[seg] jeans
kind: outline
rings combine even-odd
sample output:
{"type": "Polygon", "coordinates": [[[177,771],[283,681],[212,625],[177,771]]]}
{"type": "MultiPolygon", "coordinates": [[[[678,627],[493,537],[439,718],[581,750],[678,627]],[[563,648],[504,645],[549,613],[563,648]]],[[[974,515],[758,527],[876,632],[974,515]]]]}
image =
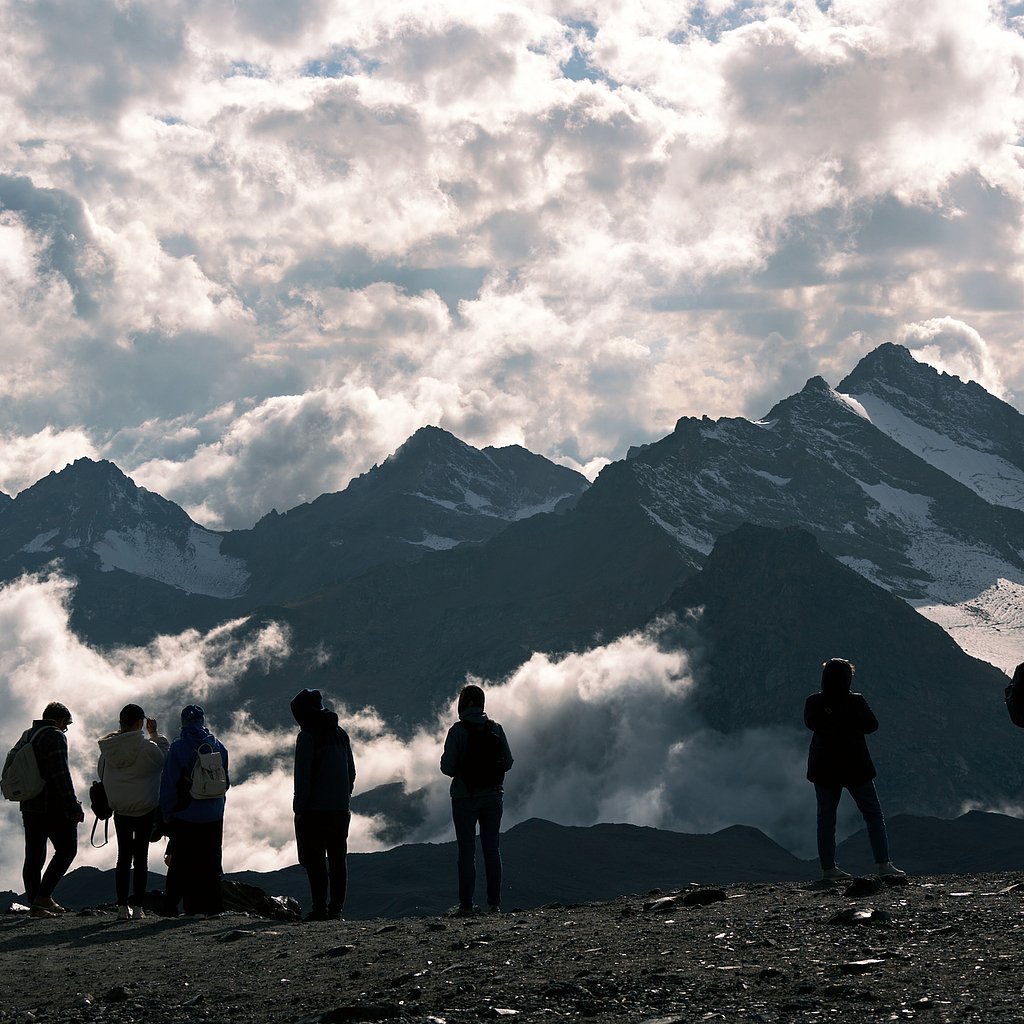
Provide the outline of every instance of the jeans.
{"type": "MultiPolygon", "coordinates": [[[[820,862],[823,871],[835,867],[836,841],[835,837],[837,810],[844,787],[814,783],[817,802],[817,843],[820,862]]],[[[888,841],[884,817],[873,782],[869,781],[859,785],[847,787],[865,821],[869,839],[876,864],[886,863],[889,859],[888,841]]]]}
{"type": "Polygon", "coordinates": [[[43,903],[52,898],[54,890],[76,857],[78,844],[78,822],[61,814],[30,812],[22,812],[25,835],[25,857],[23,869],[23,880],[26,898],[30,904],[43,903]],[[44,873],[43,868],[46,858],[48,840],[53,846],[53,853],[44,873]]]}
{"type": "Polygon", "coordinates": [[[148,861],[150,841],[156,812],[155,810],[141,816],[131,816],[115,813],[113,817],[118,848],[115,872],[116,902],[120,905],[144,906],[148,882],[148,861]],[[133,898],[129,901],[129,882],[134,881],[132,888],[133,898]],[[134,864],[134,879],[131,871],[134,864]]]}
{"type": "Polygon", "coordinates": [[[190,822],[174,819],[170,824],[172,856],[177,884],[180,889],[185,914],[215,914],[223,911],[223,905],[220,881],[222,872],[223,819],[209,822],[190,822]]]}
{"type": "Polygon", "coordinates": [[[502,869],[499,847],[499,831],[503,808],[503,800],[500,793],[488,796],[452,798],[452,814],[458,848],[459,906],[465,909],[472,908],[476,877],[476,828],[478,821],[480,828],[480,840],[485,868],[488,905],[495,907],[500,905],[502,869]]]}
{"type": "Polygon", "coordinates": [[[351,816],[347,811],[307,811],[296,816],[294,824],[299,863],[306,871],[310,887],[313,913],[335,915],[340,914],[344,907],[347,889],[347,842],[351,816]]]}

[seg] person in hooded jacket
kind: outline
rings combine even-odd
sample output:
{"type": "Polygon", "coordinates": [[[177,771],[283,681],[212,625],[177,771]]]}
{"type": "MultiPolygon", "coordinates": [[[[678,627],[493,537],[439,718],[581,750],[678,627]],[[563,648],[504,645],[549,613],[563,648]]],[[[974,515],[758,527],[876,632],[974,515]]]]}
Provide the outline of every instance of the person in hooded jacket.
{"type": "Polygon", "coordinates": [[[224,911],[220,883],[222,869],[223,823],[226,801],[224,796],[197,798],[191,797],[189,782],[202,746],[207,745],[212,750],[220,753],[225,775],[230,786],[228,750],[206,727],[204,710],[199,705],[188,705],[181,711],[181,735],[171,744],[165,760],[160,783],[160,812],[173,848],[174,867],[185,914],[218,914],[224,911]]]}
{"type": "Polygon", "coordinates": [[[138,704],[126,704],[119,714],[120,729],[98,740],[100,752],[97,769],[112,809],[117,843],[117,857],[115,869],[115,886],[119,920],[145,919],[144,905],[148,879],[149,846],[158,807],[162,770],[170,742],[158,733],[156,720],[147,716],[138,704]],[[129,904],[130,882],[132,898],[129,904]]]}
{"type": "Polygon", "coordinates": [[[351,817],[350,804],[356,773],[349,737],[339,724],[337,714],[324,706],[320,691],[304,689],[290,703],[292,713],[300,728],[295,745],[293,810],[298,859],[307,874],[311,893],[312,908],[305,920],[341,919],[347,891],[347,841],[351,817]]]}
{"type": "Polygon", "coordinates": [[[503,775],[513,766],[513,759],[502,727],[484,714],[485,694],[479,685],[468,684],[460,691],[458,702],[459,721],[450,728],[446,737],[440,764],[440,772],[453,778],[450,787],[453,822],[457,838],[459,903],[456,914],[463,916],[478,912],[473,902],[476,876],[476,832],[478,823],[485,870],[488,908],[491,913],[500,913],[502,870],[499,843],[500,826],[503,810],[503,775]]]}
{"type": "Polygon", "coordinates": [[[904,872],[890,863],[886,825],[874,784],[876,770],[869,753],[865,736],[876,731],[880,726],[864,696],[851,690],[855,666],[845,659],[833,658],[823,664],[820,691],[809,696],[805,702],[804,719],[806,727],[813,731],[808,757],[807,778],[814,784],[817,803],[817,845],[823,879],[835,881],[853,877],[836,865],[836,821],[838,805],[844,788],[849,791],[864,819],[876,865],[877,874],[881,876],[905,876],[904,872]]]}

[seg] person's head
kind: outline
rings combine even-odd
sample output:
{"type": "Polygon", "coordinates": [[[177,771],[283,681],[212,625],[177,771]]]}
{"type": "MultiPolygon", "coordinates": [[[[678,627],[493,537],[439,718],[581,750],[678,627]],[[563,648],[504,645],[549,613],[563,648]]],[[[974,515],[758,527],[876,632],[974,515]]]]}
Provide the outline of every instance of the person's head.
{"type": "Polygon", "coordinates": [[[321,691],[314,689],[303,689],[291,700],[290,707],[297,724],[301,727],[305,725],[311,725],[324,709],[321,691]]]}
{"type": "Polygon", "coordinates": [[[458,712],[461,713],[469,708],[478,708],[483,709],[485,705],[485,697],[484,692],[481,687],[475,684],[468,684],[461,689],[458,700],[458,712]]]}
{"type": "Polygon", "coordinates": [[[205,724],[205,712],[201,706],[193,704],[183,708],[181,712],[181,726],[199,725],[201,726],[205,724]]]}
{"type": "Polygon", "coordinates": [[[55,723],[56,727],[62,731],[66,731],[73,721],[72,716],[68,708],[60,702],[51,702],[45,707],[41,719],[55,723]]]}
{"type": "Polygon", "coordinates": [[[832,658],[822,664],[821,691],[828,693],[835,693],[850,692],[855,666],[846,659],[832,658]]]}
{"type": "Polygon", "coordinates": [[[124,706],[121,710],[119,717],[120,730],[124,732],[142,729],[145,721],[145,714],[141,706],[131,703],[124,706]]]}

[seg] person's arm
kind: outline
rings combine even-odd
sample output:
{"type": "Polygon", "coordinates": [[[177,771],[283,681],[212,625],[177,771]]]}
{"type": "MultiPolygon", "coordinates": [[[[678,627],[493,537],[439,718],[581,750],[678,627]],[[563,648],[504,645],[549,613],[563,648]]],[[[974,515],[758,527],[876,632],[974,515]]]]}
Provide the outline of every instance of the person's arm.
{"type": "Polygon", "coordinates": [[[502,727],[496,724],[496,728],[501,740],[503,748],[503,769],[505,772],[509,771],[514,763],[514,760],[510,750],[506,735],[502,727]]]}
{"type": "Polygon", "coordinates": [[[822,700],[819,694],[813,694],[806,699],[804,714],[804,721],[807,728],[815,732],[828,732],[836,727],[836,719],[833,709],[822,700]]]}
{"type": "Polygon", "coordinates": [[[354,789],[354,785],[356,777],[356,769],[350,741],[346,733],[346,745],[349,773],[350,784],[349,789],[349,795],[351,796],[354,789]]]}
{"type": "Polygon", "coordinates": [[[220,748],[224,768],[225,772],[226,788],[230,790],[231,784],[229,765],[229,756],[227,748],[223,744],[218,741],[220,748]]]}
{"type": "Polygon", "coordinates": [[[67,740],[63,733],[54,728],[40,734],[36,748],[37,761],[40,773],[47,785],[52,787],[53,805],[59,805],[66,816],[78,821],[84,820],[84,813],[75,791],[69,768],[67,740]]]}
{"type": "Polygon", "coordinates": [[[440,762],[440,770],[444,775],[455,778],[461,757],[465,730],[457,723],[450,728],[446,737],[440,762]]]}
{"type": "Polygon", "coordinates": [[[300,730],[296,740],[294,764],[293,814],[300,815],[306,809],[311,798],[313,745],[312,738],[307,732],[300,730]]]}
{"type": "Polygon", "coordinates": [[[170,821],[177,798],[177,786],[181,771],[181,764],[178,757],[178,752],[172,744],[164,762],[160,784],[160,796],[159,801],[161,816],[164,821],[170,821]]]}
{"type": "Polygon", "coordinates": [[[863,695],[859,694],[850,694],[854,699],[852,703],[857,729],[865,735],[870,734],[878,730],[879,726],[877,719],[863,695]]]}

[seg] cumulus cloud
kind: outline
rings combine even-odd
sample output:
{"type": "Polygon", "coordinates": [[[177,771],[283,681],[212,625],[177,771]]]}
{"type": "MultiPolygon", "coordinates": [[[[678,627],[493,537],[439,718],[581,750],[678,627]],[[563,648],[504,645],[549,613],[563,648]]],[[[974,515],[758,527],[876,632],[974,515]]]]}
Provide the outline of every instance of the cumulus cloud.
{"type": "Polygon", "coordinates": [[[1024,360],[1017,332],[1024,291],[1021,245],[1024,175],[1019,158],[1024,41],[1014,20],[983,0],[835,0],[831,3],[472,3],[319,1],[200,9],[182,1],[95,4],[87,18],[72,0],[33,5],[0,2],[0,29],[8,43],[0,66],[0,312],[3,319],[0,434],[13,438],[81,430],[94,450],[155,482],[211,525],[246,526],[271,506],[288,507],[369,467],[419,424],[437,421],[476,445],[513,440],[568,464],[593,467],[669,430],[680,414],[755,415],[816,372],[836,381],[873,345],[898,338],[905,325],[952,319],[985,340],[987,357],[973,367],[1014,402],[1024,393],[1024,360]],[[266,486],[266,465],[288,466],[278,485],[266,486]]]}
{"type": "Polygon", "coordinates": [[[978,332],[967,324],[950,317],[944,317],[907,325],[900,335],[901,343],[908,347],[916,359],[930,364],[941,371],[960,376],[964,380],[974,381],[996,396],[1006,400],[1008,393],[1001,376],[997,362],[993,358],[988,345],[978,332]]]}

